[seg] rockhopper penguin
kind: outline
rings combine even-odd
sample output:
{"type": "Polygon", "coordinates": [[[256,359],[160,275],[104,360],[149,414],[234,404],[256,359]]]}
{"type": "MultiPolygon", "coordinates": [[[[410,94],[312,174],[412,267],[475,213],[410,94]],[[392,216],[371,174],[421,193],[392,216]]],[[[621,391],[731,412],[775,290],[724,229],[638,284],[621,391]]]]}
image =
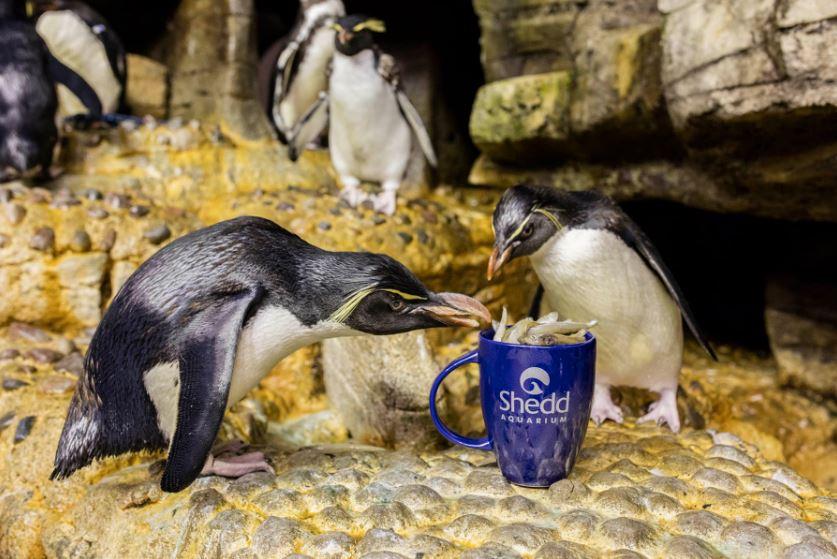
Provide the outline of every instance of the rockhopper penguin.
{"type": "Polygon", "coordinates": [[[59,103],[58,118],[62,120],[67,117],[78,115],[89,115],[93,119],[118,112],[122,103],[126,77],[126,53],[121,41],[105,19],[85,3],[75,0],[50,0],[37,3],[37,9],[43,11],[37,16],[36,30],[46,43],[51,55],[49,69],[50,74],[56,83],[59,103]]]}
{"type": "Polygon", "coordinates": [[[287,40],[280,41],[265,54],[260,65],[260,81],[265,82],[267,112],[282,142],[290,143],[296,133],[296,127],[301,117],[318,99],[319,94],[328,88],[328,68],[334,52],[334,40],[335,32],[332,26],[336,18],[346,14],[342,0],[301,0],[299,17],[287,40]]]}
{"type": "Polygon", "coordinates": [[[582,321],[597,320],[597,367],[592,416],[598,424],[607,419],[622,423],[622,412],[610,399],[610,385],[624,385],[644,388],[660,393],[660,398],[639,421],[666,422],[675,433],[680,427],[676,398],[683,343],[681,314],[697,339],[714,360],[714,352],[699,328],[677,284],[655,248],[638,226],[611,199],[595,192],[568,192],[548,187],[520,185],[505,191],[495,211],[493,219],[495,242],[488,269],[489,280],[507,261],[524,256],[529,256],[550,308],[566,318],[582,321]]]}
{"type": "Polygon", "coordinates": [[[414,135],[429,163],[435,167],[437,163],[431,140],[418,113],[401,87],[395,60],[389,55],[382,53],[374,43],[373,33],[382,33],[385,29],[382,21],[359,15],[340,17],[336,22],[335,53],[329,78],[329,90],[301,119],[298,136],[288,148],[292,159],[328,123],[330,156],[343,188],[342,196],[354,207],[367,197],[359,187],[362,180],[381,183],[382,191],[373,201],[375,210],[388,214],[395,213],[396,194],[408,166],[414,135]]]}
{"type": "Polygon", "coordinates": [[[64,478],[97,458],[136,451],[168,448],[168,458],[160,486],[166,491],[182,491],[202,472],[228,476],[269,469],[261,452],[226,460],[211,457],[210,452],[226,409],[244,397],[281,359],[299,348],[330,337],[362,334],[389,334],[448,325],[477,326],[490,320],[488,312],[478,301],[459,294],[430,292],[407,268],[388,256],[361,252],[328,252],[311,245],[267,219],[242,217],[220,223],[179,238],[147,260],[122,286],[93,336],[59,443],[52,478],[64,478]]]}
{"type": "Polygon", "coordinates": [[[17,18],[16,0],[0,0],[0,182],[21,178],[43,177],[48,174],[58,133],[54,121],[57,104],[55,88],[47,73],[48,53],[45,45],[31,25],[17,18]]]}

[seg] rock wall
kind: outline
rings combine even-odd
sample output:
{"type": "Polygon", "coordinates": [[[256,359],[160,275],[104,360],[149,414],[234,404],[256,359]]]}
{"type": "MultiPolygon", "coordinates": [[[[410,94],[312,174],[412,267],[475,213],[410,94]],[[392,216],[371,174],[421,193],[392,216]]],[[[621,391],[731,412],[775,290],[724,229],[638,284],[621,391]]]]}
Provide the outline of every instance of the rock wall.
{"type": "Polygon", "coordinates": [[[471,182],[499,186],[532,178],[564,188],[590,188],[600,184],[617,198],[649,197],[667,199],[716,211],[744,212],[787,219],[837,220],[837,87],[833,86],[837,63],[837,8],[833,2],[810,0],[724,0],[548,1],[474,0],[482,28],[483,65],[489,82],[478,94],[471,117],[471,134],[483,154],[472,170],[471,182]]]}

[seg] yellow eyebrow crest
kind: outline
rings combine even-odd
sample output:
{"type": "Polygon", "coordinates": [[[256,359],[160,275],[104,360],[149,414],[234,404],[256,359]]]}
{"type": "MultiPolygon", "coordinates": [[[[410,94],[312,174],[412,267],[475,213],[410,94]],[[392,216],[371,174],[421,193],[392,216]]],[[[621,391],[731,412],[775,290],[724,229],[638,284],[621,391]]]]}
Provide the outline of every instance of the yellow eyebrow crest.
{"type": "Polygon", "coordinates": [[[556,228],[558,230],[562,229],[562,225],[556,216],[552,213],[545,209],[540,208],[536,208],[532,212],[541,214],[551,221],[556,228]]]}
{"type": "MultiPolygon", "coordinates": [[[[344,302],[329,318],[330,321],[342,323],[346,321],[357,308],[366,296],[379,289],[375,286],[369,286],[360,289],[351,294],[344,302]]],[[[389,288],[380,288],[380,290],[393,293],[401,297],[406,300],[426,300],[426,297],[416,295],[389,288]]]]}
{"type": "Polygon", "coordinates": [[[382,33],[386,31],[385,25],[383,21],[379,19],[370,19],[357,24],[354,26],[353,31],[358,32],[368,28],[371,32],[382,33]]]}
{"type": "Polygon", "coordinates": [[[383,291],[391,292],[401,297],[406,300],[426,300],[426,297],[416,295],[407,293],[395,289],[385,288],[384,287],[383,291]]]}
{"type": "Polygon", "coordinates": [[[342,323],[353,313],[364,298],[372,292],[375,288],[371,286],[356,291],[348,297],[345,301],[328,319],[332,321],[342,323]]]}
{"type": "Polygon", "coordinates": [[[531,218],[531,212],[521,223],[515,231],[508,238],[507,242],[510,242],[516,238],[521,233],[525,226],[531,218]]]}

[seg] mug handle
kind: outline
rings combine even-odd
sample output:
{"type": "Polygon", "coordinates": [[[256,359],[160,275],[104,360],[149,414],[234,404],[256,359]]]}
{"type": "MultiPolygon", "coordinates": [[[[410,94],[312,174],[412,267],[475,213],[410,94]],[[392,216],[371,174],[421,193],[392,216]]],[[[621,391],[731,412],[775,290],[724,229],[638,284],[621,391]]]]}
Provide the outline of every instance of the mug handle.
{"type": "Polygon", "coordinates": [[[481,450],[491,450],[492,444],[489,437],[471,438],[460,435],[448,428],[442,421],[438,414],[436,403],[437,391],[446,377],[456,369],[464,365],[478,362],[478,350],[473,350],[450,363],[444,368],[434,381],[430,393],[430,409],[431,417],[438,431],[450,442],[470,448],[481,450]]]}

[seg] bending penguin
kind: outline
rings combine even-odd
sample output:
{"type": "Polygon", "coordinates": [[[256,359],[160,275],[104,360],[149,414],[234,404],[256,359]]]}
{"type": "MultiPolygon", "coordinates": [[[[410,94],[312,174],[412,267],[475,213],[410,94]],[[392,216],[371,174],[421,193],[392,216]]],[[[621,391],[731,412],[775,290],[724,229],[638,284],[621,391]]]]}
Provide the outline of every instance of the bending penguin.
{"type": "Polygon", "coordinates": [[[179,238],[151,257],[129,278],[118,293],[93,336],[58,445],[52,478],[63,478],[98,458],[135,451],[169,448],[161,485],[163,491],[176,492],[186,487],[201,473],[236,477],[256,470],[271,470],[260,452],[225,460],[209,455],[226,409],[239,400],[284,357],[302,347],[330,337],[365,334],[391,334],[417,329],[454,325],[473,327],[490,320],[488,312],[478,301],[460,294],[430,292],[408,269],[388,256],[361,252],[327,252],[309,244],[270,221],[255,217],[242,217],[220,223],[179,238]]]}
{"type": "Polygon", "coordinates": [[[666,423],[676,433],[680,427],[676,397],[683,347],[682,316],[697,339],[712,358],[716,359],[715,353],[700,329],[680,289],[652,243],[632,220],[608,198],[595,192],[568,192],[548,187],[520,185],[505,191],[494,213],[495,244],[488,268],[489,280],[507,261],[528,255],[541,284],[549,307],[564,317],[580,321],[597,320],[597,367],[592,416],[598,424],[609,418],[619,423],[623,420],[621,410],[610,399],[610,385],[624,385],[645,388],[660,394],[660,398],[638,422],[666,423]]]}
{"type": "Polygon", "coordinates": [[[21,178],[47,177],[52,162],[54,146],[57,140],[55,117],[57,103],[54,85],[47,74],[48,53],[45,45],[31,25],[17,18],[15,0],[0,0],[0,182],[21,178]]]}
{"type": "Polygon", "coordinates": [[[319,94],[328,88],[328,68],[334,52],[334,30],[332,26],[335,19],[346,14],[342,0],[300,0],[300,15],[287,40],[278,42],[262,57],[259,69],[259,81],[267,111],[281,142],[286,143],[292,142],[300,118],[318,99],[319,94]]]}
{"type": "Polygon", "coordinates": [[[330,156],[343,188],[342,196],[354,207],[367,198],[359,186],[362,180],[381,183],[382,193],[373,200],[375,209],[386,214],[395,213],[396,194],[409,163],[414,135],[429,163],[435,168],[437,161],[432,143],[419,114],[401,87],[395,60],[378,49],[374,42],[373,34],[385,31],[383,22],[359,14],[338,19],[334,26],[337,31],[335,42],[336,50],[329,79],[329,89],[302,119],[297,137],[289,147],[291,159],[295,159],[300,150],[328,124],[330,156]]]}
{"type": "Polygon", "coordinates": [[[38,9],[43,11],[37,16],[36,29],[45,42],[51,54],[49,71],[57,85],[59,104],[58,116],[60,120],[77,115],[88,115],[94,120],[106,115],[117,113],[121,107],[126,80],[126,56],[124,47],[116,34],[104,18],[86,4],[75,0],[52,0],[38,4],[38,9]]]}

